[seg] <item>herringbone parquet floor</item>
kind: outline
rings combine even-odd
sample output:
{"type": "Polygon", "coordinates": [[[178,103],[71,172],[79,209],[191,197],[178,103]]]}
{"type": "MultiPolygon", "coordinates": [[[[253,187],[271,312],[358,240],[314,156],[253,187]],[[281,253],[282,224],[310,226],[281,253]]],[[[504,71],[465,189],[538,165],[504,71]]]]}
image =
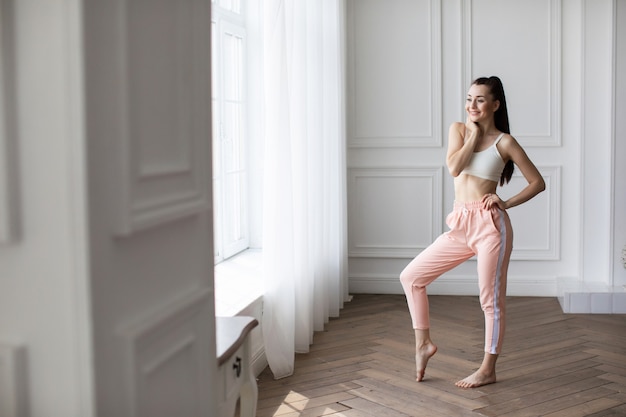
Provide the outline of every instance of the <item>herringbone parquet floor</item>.
{"type": "Polygon", "coordinates": [[[258,417],[282,416],[386,417],[427,416],[437,417],[480,416],[535,417],[626,416],[626,315],[563,315],[555,298],[510,297],[507,301],[507,333],[503,352],[498,361],[497,383],[473,389],[459,389],[453,383],[474,371],[482,358],[483,334],[483,317],[476,297],[430,296],[432,336],[440,350],[429,362],[425,381],[415,382],[414,341],[404,295],[358,295],[342,309],[340,318],[330,320],[324,331],[316,333],[310,353],[297,355],[294,376],[275,381],[268,367],[259,377],[258,417]]]}

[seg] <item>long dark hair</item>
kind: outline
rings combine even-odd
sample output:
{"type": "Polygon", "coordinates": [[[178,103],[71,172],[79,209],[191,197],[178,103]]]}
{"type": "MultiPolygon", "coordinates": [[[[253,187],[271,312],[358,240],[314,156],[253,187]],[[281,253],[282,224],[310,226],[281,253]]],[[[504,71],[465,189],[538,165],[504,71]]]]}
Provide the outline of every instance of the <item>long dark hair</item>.
{"type": "MultiPolygon", "coordinates": [[[[509,122],[505,94],[501,80],[496,76],[489,77],[482,77],[478,78],[472,82],[472,85],[484,85],[488,86],[494,99],[499,101],[500,103],[499,107],[494,114],[494,119],[495,127],[502,132],[510,134],[509,122]]],[[[502,186],[510,181],[514,170],[514,163],[510,159],[505,165],[500,180],[500,186],[502,186]]]]}

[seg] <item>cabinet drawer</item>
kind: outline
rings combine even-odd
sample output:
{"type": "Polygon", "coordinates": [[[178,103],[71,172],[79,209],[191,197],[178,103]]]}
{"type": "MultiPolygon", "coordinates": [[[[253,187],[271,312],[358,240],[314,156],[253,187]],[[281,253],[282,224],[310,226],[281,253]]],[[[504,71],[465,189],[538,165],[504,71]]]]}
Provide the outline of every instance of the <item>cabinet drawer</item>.
{"type": "Polygon", "coordinates": [[[248,371],[244,365],[245,360],[244,355],[244,349],[242,345],[222,366],[221,369],[223,388],[224,386],[224,400],[239,396],[239,391],[244,378],[244,371],[248,371]]]}

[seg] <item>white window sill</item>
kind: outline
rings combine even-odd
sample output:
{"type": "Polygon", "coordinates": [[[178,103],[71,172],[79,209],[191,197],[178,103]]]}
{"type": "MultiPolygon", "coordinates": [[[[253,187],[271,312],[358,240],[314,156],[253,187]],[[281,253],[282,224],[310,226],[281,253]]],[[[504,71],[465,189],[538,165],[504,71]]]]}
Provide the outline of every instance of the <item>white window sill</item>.
{"type": "Polygon", "coordinates": [[[262,276],[262,250],[258,249],[249,249],[215,266],[215,300],[216,316],[234,316],[241,312],[262,296],[264,291],[262,276]]]}

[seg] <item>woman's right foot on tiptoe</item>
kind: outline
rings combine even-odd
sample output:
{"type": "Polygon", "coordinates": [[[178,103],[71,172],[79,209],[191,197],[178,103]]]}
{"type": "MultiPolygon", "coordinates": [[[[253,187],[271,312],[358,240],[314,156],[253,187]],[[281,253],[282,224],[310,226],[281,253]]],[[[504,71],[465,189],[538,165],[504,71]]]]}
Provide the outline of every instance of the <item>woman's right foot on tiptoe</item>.
{"type": "Polygon", "coordinates": [[[420,383],[423,379],[425,374],[425,370],[429,359],[437,352],[437,346],[432,343],[426,343],[416,348],[416,353],[415,357],[417,374],[416,372],[416,380],[420,383]]]}

